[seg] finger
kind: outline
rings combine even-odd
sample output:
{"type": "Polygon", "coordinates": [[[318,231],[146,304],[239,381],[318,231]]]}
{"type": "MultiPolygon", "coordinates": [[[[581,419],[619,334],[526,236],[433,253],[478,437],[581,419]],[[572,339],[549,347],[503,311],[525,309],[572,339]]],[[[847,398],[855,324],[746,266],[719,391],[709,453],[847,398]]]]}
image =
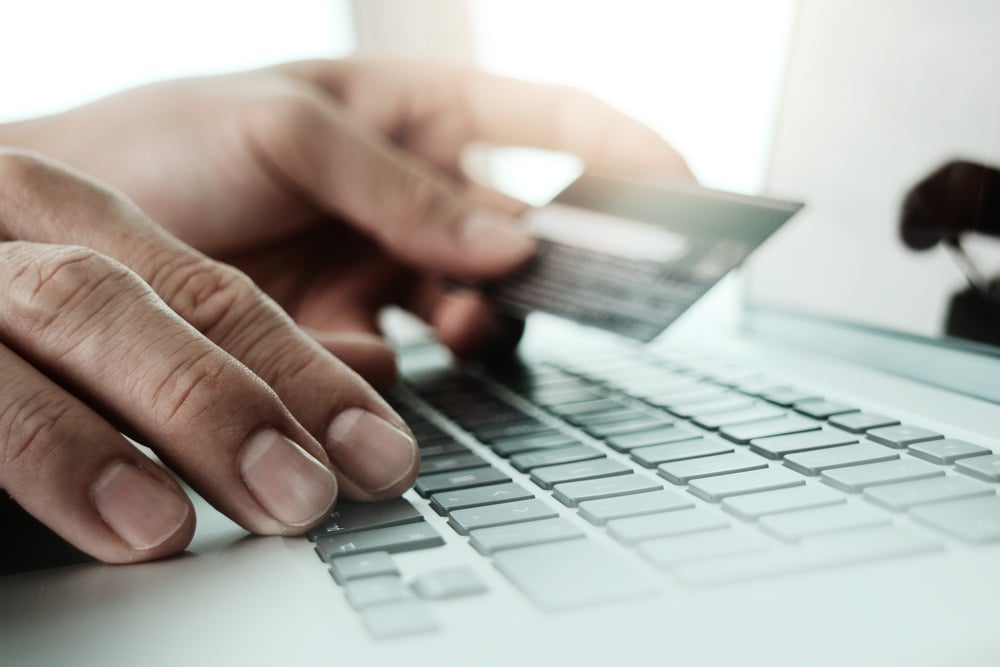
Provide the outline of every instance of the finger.
{"type": "Polygon", "coordinates": [[[531,207],[525,202],[473,181],[469,180],[463,184],[463,193],[467,199],[480,205],[494,209],[515,217],[523,214],[531,207]]]}
{"type": "Polygon", "coordinates": [[[444,64],[356,58],[336,61],[311,60],[283,65],[282,69],[291,75],[317,85],[369,118],[385,133],[404,137],[416,133],[425,138],[423,144],[409,146],[443,164],[455,163],[464,145],[476,140],[502,145],[535,147],[566,152],[580,157],[588,167],[619,171],[661,174],[669,177],[691,179],[691,172],[678,152],[655,131],[595,97],[574,88],[517,80],[444,64]]]}
{"type": "Polygon", "coordinates": [[[398,382],[398,371],[395,351],[384,339],[371,333],[351,332],[340,331],[334,332],[302,327],[305,332],[361,376],[375,388],[386,392],[398,382]]]}
{"type": "Polygon", "coordinates": [[[192,506],[174,479],[133,447],[110,424],[5,347],[0,344],[0,375],[6,380],[0,389],[0,485],[26,510],[79,549],[103,561],[121,563],[157,558],[182,550],[192,538],[196,520],[192,506]]]}
{"type": "Polygon", "coordinates": [[[491,359],[508,355],[516,348],[524,329],[524,321],[498,312],[494,306],[480,294],[472,290],[448,288],[437,281],[427,281],[411,293],[410,298],[402,305],[433,326],[439,341],[460,358],[491,359]]]}
{"type": "MultiPolygon", "coordinates": [[[[371,499],[397,496],[414,481],[419,463],[415,443],[404,422],[365,381],[299,329],[288,316],[241,272],[203,256],[154,225],[126,201],[82,178],[67,178],[64,171],[37,159],[30,169],[35,186],[21,198],[34,213],[30,220],[15,213],[1,223],[15,230],[17,236],[47,242],[69,242],[91,247],[133,268],[173,311],[242,364],[247,382],[256,381],[256,390],[281,399],[268,408],[263,398],[232,408],[234,419],[256,417],[259,424],[271,424],[305,448],[311,437],[321,442],[333,461],[342,494],[350,498],[371,499]],[[71,202],[56,213],[47,202],[71,202]],[[277,412],[282,403],[292,414],[277,412]],[[294,430],[300,423],[309,433],[294,430]]],[[[197,399],[212,403],[214,388],[224,384],[200,363],[185,368],[191,375],[207,377],[198,385],[197,399]]],[[[282,470],[281,466],[261,466],[259,470],[282,470]]],[[[198,413],[199,401],[189,401],[193,412],[198,413]]],[[[208,414],[224,411],[220,406],[209,407],[208,414]]]]}
{"type": "Polygon", "coordinates": [[[683,157],[655,131],[590,94],[577,89],[515,80],[483,73],[467,72],[464,76],[463,97],[469,114],[473,135],[477,139],[503,145],[528,146],[570,153],[579,157],[588,167],[618,171],[661,174],[674,178],[694,179],[683,157]]]}
{"type": "Polygon", "coordinates": [[[435,272],[471,277],[487,277],[506,273],[527,260],[536,244],[512,218],[490,208],[470,206],[449,180],[337,106],[326,95],[304,93],[260,105],[252,113],[247,137],[280,182],[288,183],[330,214],[342,218],[375,240],[389,253],[412,266],[435,272]]]}
{"type": "Polygon", "coordinates": [[[175,315],[127,268],[88,249],[21,242],[0,243],[0,337],[13,349],[113,417],[128,432],[149,445],[208,500],[253,533],[276,534],[303,531],[325,516],[337,496],[334,474],[315,457],[326,458],[319,447],[291,415],[265,383],[175,315]]]}
{"type": "Polygon", "coordinates": [[[461,290],[445,295],[435,308],[430,320],[440,340],[458,356],[462,358],[490,359],[508,355],[516,348],[524,329],[524,321],[497,312],[493,306],[478,293],[466,290],[461,290]]]}

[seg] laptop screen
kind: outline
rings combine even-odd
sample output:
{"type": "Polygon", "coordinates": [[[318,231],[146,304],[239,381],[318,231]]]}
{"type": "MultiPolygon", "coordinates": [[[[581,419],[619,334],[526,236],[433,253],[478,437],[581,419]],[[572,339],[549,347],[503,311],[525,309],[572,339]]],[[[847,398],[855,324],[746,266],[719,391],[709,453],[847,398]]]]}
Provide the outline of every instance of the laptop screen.
{"type": "Polygon", "coordinates": [[[1000,170],[1000,4],[994,0],[960,0],[944,3],[920,0],[844,1],[805,0],[800,3],[770,155],[766,194],[805,202],[805,209],[749,261],[747,285],[750,305],[777,312],[804,313],[828,320],[895,332],[1000,357],[1000,170]]]}

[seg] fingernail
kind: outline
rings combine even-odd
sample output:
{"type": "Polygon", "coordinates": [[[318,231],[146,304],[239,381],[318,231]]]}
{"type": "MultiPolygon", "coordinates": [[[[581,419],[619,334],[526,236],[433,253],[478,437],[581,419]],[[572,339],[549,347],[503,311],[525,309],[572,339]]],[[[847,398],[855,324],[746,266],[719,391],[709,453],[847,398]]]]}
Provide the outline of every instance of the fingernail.
{"type": "Polygon", "coordinates": [[[462,226],[461,237],[462,244],[472,249],[523,259],[531,255],[535,250],[536,242],[514,219],[478,208],[467,215],[462,226]]]}
{"type": "Polygon", "coordinates": [[[148,550],[164,542],[178,531],[185,522],[190,511],[189,504],[173,489],[167,487],[159,480],[132,464],[120,461],[110,465],[98,479],[92,489],[92,499],[96,509],[106,524],[126,542],[137,550],[148,550]]]}
{"type": "Polygon", "coordinates": [[[304,526],[310,524],[329,511],[336,497],[337,485],[332,472],[312,457],[296,443],[274,430],[263,430],[250,437],[243,447],[240,463],[241,474],[244,482],[258,502],[279,522],[288,526],[304,526]]]}
{"type": "Polygon", "coordinates": [[[374,414],[358,408],[350,408],[339,414],[330,425],[327,434],[328,440],[327,447],[334,461],[346,475],[367,491],[374,492],[391,487],[411,473],[416,461],[417,452],[415,443],[412,438],[402,431],[374,414]]]}

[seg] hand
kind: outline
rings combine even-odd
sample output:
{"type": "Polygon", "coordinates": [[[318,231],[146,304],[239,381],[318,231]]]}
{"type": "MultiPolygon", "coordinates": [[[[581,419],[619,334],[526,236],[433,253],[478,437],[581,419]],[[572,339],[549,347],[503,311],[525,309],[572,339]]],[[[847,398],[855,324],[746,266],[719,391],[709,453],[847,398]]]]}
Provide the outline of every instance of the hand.
{"type": "Polygon", "coordinates": [[[262,534],[300,533],[327,515],[339,492],[348,498],[373,499],[398,495],[414,481],[417,464],[416,446],[405,424],[361,378],[307,336],[243,274],[194,250],[150,221],[140,210],[117,194],[40,156],[0,150],[0,414],[0,486],[28,511],[79,548],[110,563],[146,560],[182,550],[192,536],[195,519],[191,504],[173,477],[129,443],[121,433],[150,446],[161,460],[215,506],[249,530],[262,534]]]}
{"type": "MultiPolygon", "coordinates": [[[[155,220],[193,246],[243,269],[299,323],[330,348],[332,332],[377,333],[376,315],[383,305],[398,302],[434,324],[441,339],[459,354],[474,354],[517,339],[477,296],[446,292],[439,276],[485,277],[509,271],[530,254],[532,247],[507,216],[518,213],[524,205],[469,182],[460,169],[461,152],[473,141],[534,146],[576,153],[592,167],[690,177],[682,158],[654,132],[589,96],[573,90],[514,81],[460,68],[389,61],[348,60],[299,62],[240,74],[164,83],[118,95],[67,113],[29,123],[19,128],[26,144],[77,166],[121,189],[155,220]]],[[[369,343],[366,358],[351,363],[370,379],[375,361],[384,369],[392,360],[369,343]]]]}

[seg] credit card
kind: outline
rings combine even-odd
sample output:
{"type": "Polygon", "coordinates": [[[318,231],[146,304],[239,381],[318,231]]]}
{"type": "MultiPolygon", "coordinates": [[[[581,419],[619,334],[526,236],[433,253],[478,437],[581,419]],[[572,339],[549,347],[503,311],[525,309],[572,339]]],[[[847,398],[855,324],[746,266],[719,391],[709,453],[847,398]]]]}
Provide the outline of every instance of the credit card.
{"type": "Polygon", "coordinates": [[[477,286],[503,311],[521,317],[537,310],[643,341],[651,341],[802,208],[798,203],[726,193],[690,185],[672,185],[585,173],[545,206],[533,210],[524,217],[529,230],[539,238],[539,252],[526,266],[507,279],[477,286]]]}

